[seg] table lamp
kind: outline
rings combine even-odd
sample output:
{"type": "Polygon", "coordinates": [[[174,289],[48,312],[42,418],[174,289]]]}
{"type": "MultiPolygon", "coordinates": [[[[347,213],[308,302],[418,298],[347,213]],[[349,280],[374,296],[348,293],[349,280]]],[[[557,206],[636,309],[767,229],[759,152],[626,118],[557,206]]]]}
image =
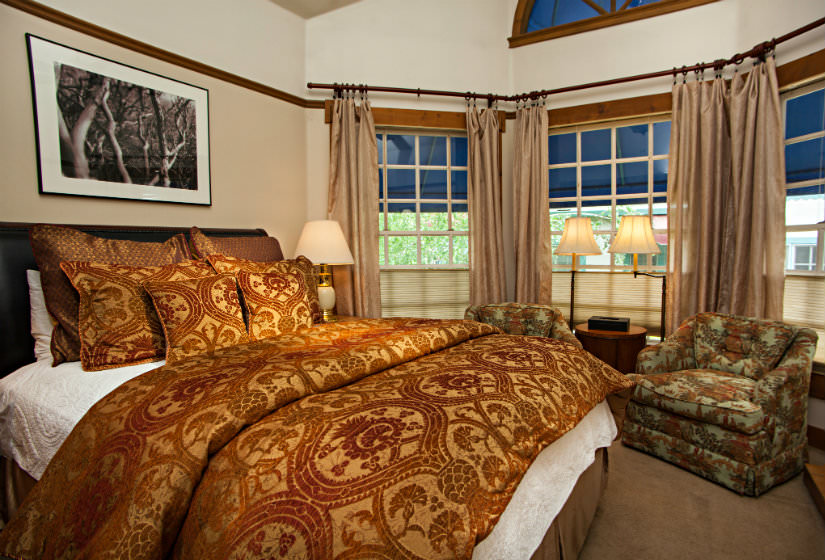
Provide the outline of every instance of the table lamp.
{"type": "Polygon", "coordinates": [[[633,270],[634,278],[640,275],[663,279],[660,328],[660,337],[663,341],[665,335],[666,275],[658,275],[638,271],[638,254],[659,254],[661,250],[655,241],[651,225],[650,217],[646,215],[627,215],[622,217],[618,233],[609,249],[609,253],[633,253],[633,270]]]}
{"type": "Polygon", "coordinates": [[[574,304],[575,274],[577,267],[577,259],[579,255],[599,255],[603,253],[595,241],[590,218],[586,217],[571,217],[566,219],[561,241],[554,253],[558,255],[572,255],[571,287],[570,300],[570,316],[569,323],[572,329],[574,326],[574,304]]]}
{"type": "Polygon", "coordinates": [[[314,263],[319,265],[319,273],[318,296],[324,322],[335,322],[338,318],[332,313],[335,305],[335,294],[332,282],[331,265],[350,265],[355,262],[339,223],[333,220],[316,220],[305,223],[300,237],[297,244],[295,254],[304,256],[314,263]]]}

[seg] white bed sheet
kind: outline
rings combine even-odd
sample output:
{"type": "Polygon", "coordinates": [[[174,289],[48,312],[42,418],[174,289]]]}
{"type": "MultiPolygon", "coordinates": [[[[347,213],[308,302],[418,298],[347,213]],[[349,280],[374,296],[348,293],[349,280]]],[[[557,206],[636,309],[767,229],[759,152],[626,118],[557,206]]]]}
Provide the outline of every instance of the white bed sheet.
{"type": "Polygon", "coordinates": [[[80,362],[67,362],[52,368],[50,359],[44,359],[25,366],[0,379],[0,452],[5,457],[14,459],[20,467],[38,481],[49,462],[73,428],[92,405],[124,382],[165,363],[164,361],[136,365],[94,372],[83,371],[80,362]]]}
{"type": "MultiPolygon", "coordinates": [[[[162,361],[96,372],[83,372],[79,362],[64,363],[52,368],[48,360],[41,360],[17,370],[0,380],[0,453],[13,460],[36,480],[40,478],[49,462],[73,428],[93,404],[124,382],[161,365],[162,361]]],[[[610,445],[618,432],[607,402],[603,401],[587,414],[577,426],[542,451],[528,470],[492,532],[474,548],[473,560],[529,559],[540,544],[548,528],[568,498],[579,477],[594,461],[596,449],[610,445]]]]}

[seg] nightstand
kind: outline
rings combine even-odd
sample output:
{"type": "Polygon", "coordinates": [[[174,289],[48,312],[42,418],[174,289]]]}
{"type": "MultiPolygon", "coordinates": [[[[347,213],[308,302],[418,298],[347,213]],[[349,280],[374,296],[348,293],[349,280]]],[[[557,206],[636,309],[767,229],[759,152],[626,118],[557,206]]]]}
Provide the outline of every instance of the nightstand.
{"type": "Polygon", "coordinates": [[[335,320],[332,324],[339,322],[346,322],[357,321],[363,319],[362,317],[352,316],[341,315],[337,315],[335,320]]]}
{"type": "Polygon", "coordinates": [[[646,346],[647,328],[630,324],[629,331],[613,331],[589,329],[586,322],[575,326],[575,335],[580,341],[585,349],[606,363],[623,373],[631,373],[635,372],[637,353],[646,346]]]}

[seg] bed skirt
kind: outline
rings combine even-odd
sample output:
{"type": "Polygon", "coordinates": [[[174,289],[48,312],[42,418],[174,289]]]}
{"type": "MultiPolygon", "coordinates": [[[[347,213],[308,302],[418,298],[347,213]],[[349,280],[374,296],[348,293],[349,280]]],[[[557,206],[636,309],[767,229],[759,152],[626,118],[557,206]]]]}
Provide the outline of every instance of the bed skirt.
{"type": "MultiPolygon", "coordinates": [[[[569,560],[577,558],[583,546],[603,492],[607,484],[608,448],[599,448],[596,452],[595,460],[580,476],[564,506],[548,530],[540,546],[532,556],[530,560],[569,560]]],[[[0,456],[3,491],[0,512],[1,516],[0,529],[16,511],[25,496],[37,481],[23,470],[12,460],[0,456]]]]}

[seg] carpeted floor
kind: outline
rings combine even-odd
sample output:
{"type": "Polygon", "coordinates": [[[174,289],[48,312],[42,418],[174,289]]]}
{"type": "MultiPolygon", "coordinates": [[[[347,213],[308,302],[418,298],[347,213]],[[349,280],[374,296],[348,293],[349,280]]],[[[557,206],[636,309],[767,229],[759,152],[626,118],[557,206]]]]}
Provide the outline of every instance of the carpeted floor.
{"type": "MultiPolygon", "coordinates": [[[[825,522],[816,508],[800,475],[757,498],[744,497],[649,455],[624,446],[618,440],[610,447],[608,485],[579,560],[691,560],[754,559],[825,560],[825,522]]],[[[825,464],[825,452],[811,448],[811,463],[825,464]]]]}

